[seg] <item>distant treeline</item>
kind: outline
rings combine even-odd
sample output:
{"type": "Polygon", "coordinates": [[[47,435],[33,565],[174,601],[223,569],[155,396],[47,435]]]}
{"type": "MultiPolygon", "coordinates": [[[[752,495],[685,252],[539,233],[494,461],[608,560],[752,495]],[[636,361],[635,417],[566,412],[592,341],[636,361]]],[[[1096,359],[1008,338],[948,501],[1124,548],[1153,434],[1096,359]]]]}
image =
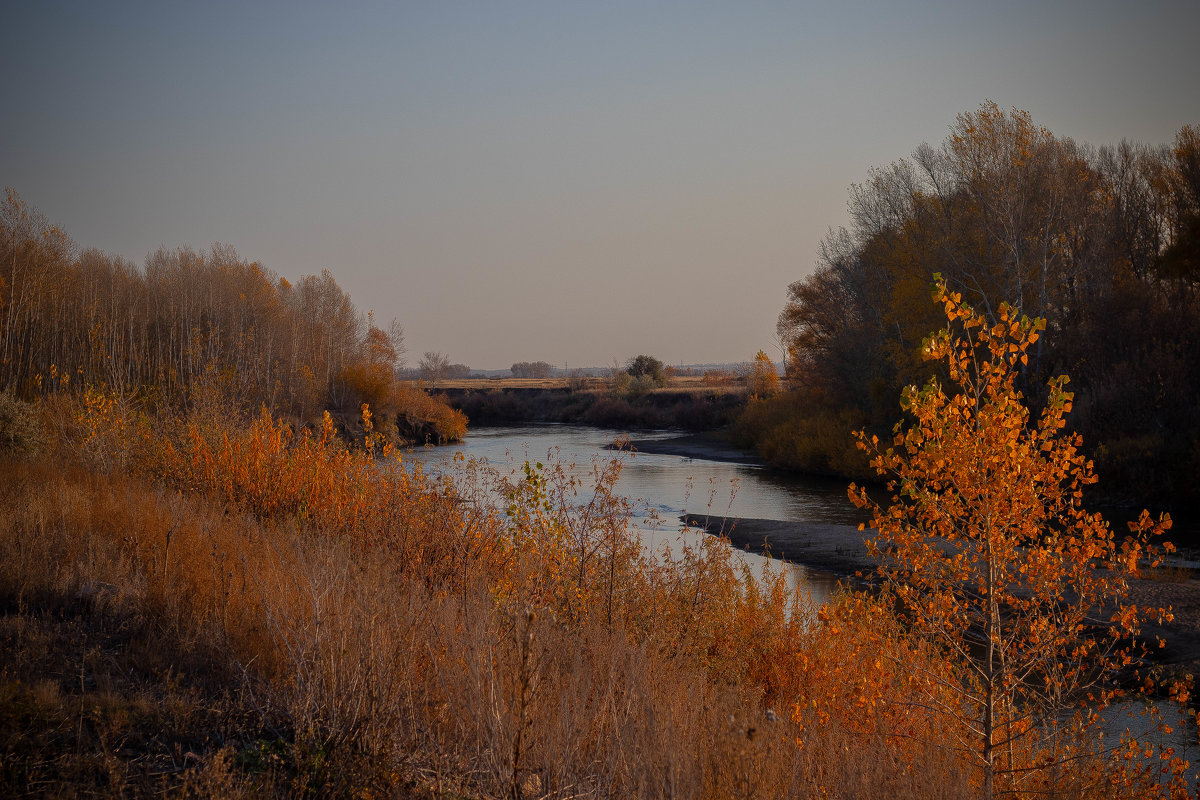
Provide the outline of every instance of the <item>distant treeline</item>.
{"type": "Polygon", "coordinates": [[[1082,433],[1109,500],[1185,504],[1200,496],[1200,127],[1183,126],[1171,147],[1126,143],[1097,149],[1062,138],[1035,124],[1027,113],[986,104],[975,112],[961,115],[941,147],[923,145],[909,158],[872,172],[868,181],[850,189],[851,227],[830,233],[822,244],[815,273],[791,285],[777,329],[789,352],[786,395],[752,404],[738,426],[738,436],[779,466],[841,474],[862,474],[865,465],[848,432],[863,426],[885,436],[899,417],[900,387],[926,382],[933,368],[922,359],[922,339],[944,325],[941,309],[929,300],[935,273],[991,319],[1002,301],[1049,325],[1027,364],[1023,389],[1036,407],[1049,377],[1067,373],[1076,401],[1067,422],[1082,433]]]}
{"type": "Polygon", "coordinates": [[[553,365],[544,361],[536,361],[534,362],[517,362],[512,365],[510,369],[513,376],[519,378],[537,378],[542,379],[551,377],[555,373],[555,369],[553,365]]]}
{"type": "Polygon", "coordinates": [[[221,244],[204,251],[158,249],[141,266],[92,248],[79,251],[69,237],[8,189],[0,209],[0,389],[27,399],[55,391],[92,386],[139,398],[151,407],[183,407],[194,400],[198,390],[214,391],[252,410],[264,406],[308,420],[325,408],[357,410],[360,402],[410,418],[408,428],[422,437],[451,438],[461,419],[439,433],[422,431],[429,417],[452,413],[442,404],[434,404],[395,383],[395,370],[403,364],[404,340],[400,326],[379,327],[371,314],[362,314],[328,271],[292,283],[221,244]]]}

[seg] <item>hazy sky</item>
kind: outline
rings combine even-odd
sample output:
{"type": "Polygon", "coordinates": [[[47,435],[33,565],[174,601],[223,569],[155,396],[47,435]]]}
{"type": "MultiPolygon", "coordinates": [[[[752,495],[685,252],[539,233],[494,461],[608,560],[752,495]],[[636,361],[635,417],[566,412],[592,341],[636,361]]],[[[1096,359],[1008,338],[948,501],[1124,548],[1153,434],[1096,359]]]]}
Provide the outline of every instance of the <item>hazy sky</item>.
{"type": "Polygon", "coordinates": [[[986,99],[1027,110],[1057,134],[1100,145],[1126,139],[1165,144],[1184,123],[1200,123],[1199,2],[746,2],[382,2],[376,3],[0,2],[0,180],[67,230],[79,244],[121,254],[139,263],[159,245],[205,248],[219,240],[290,279],[329,268],[361,309],[405,324],[411,361],[431,349],[478,368],[503,368],[520,359],[598,366],[645,351],[672,363],[746,360],[770,344],[787,285],[812,271],[819,238],[846,221],[847,188],[874,167],[908,155],[923,141],[940,144],[957,113],[975,110],[986,99]]]}

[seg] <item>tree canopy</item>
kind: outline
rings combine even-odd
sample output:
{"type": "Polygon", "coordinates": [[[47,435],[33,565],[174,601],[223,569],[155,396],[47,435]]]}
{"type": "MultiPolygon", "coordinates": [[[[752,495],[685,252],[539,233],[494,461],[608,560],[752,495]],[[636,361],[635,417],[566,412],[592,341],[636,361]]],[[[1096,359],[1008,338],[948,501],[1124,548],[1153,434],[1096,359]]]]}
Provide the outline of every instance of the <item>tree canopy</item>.
{"type": "Polygon", "coordinates": [[[1136,496],[1182,503],[1200,493],[1200,302],[1200,250],[1200,129],[1185,125],[1172,146],[1154,147],[1126,142],[1096,149],[1053,134],[1021,110],[1005,111],[990,103],[959,117],[941,146],[920,145],[911,157],[871,172],[867,182],[850,188],[850,227],[831,232],[821,244],[814,273],[790,285],[777,330],[788,351],[789,397],[778,401],[772,420],[750,437],[773,450],[776,463],[845,472],[852,459],[848,435],[815,437],[814,431],[854,420],[880,434],[887,430],[901,386],[924,383],[932,368],[922,360],[922,338],[942,324],[925,298],[935,272],[991,323],[997,322],[1000,305],[1047,321],[1017,380],[1035,409],[1048,400],[1047,377],[1071,373],[1077,399],[1069,425],[1086,434],[1091,453],[1116,499],[1136,496]],[[802,458],[795,454],[815,446],[819,452],[802,458]],[[791,432],[808,429],[803,441],[791,432]]]}
{"type": "Polygon", "coordinates": [[[626,364],[625,371],[634,379],[646,378],[660,386],[665,385],[666,379],[663,362],[658,359],[644,354],[631,358],[626,364]]]}
{"type": "Polygon", "coordinates": [[[544,361],[536,361],[534,362],[516,362],[511,367],[511,371],[514,377],[521,378],[548,378],[553,374],[554,368],[552,364],[544,361]]]}

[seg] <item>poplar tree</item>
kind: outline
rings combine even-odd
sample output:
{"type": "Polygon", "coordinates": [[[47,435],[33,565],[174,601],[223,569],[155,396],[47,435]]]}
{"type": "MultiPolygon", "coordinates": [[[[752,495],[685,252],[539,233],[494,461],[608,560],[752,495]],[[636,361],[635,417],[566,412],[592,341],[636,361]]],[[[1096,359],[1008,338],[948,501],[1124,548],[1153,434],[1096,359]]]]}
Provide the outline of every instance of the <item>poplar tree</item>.
{"type": "Polygon", "coordinates": [[[1143,562],[1158,556],[1148,539],[1170,527],[1169,516],[1154,522],[1144,510],[1127,537],[1117,537],[1101,515],[1084,510],[1082,490],[1096,481],[1092,463],[1081,452],[1081,436],[1064,431],[1072,400],[1065,375],[1049,381],[1046,407],[1034,421],[1016,384],[1045,325],[1000,304],[992,324],[939,281],[934,298],[943,305],[949,326],[925,341],[924,358],[942,362],[947,379],[906,388],[901,401],[909,420],[896,426],[892,446],[881,451],[878,438],[858,433],[860,447],[874,455],[872,464],[894,493],[887,507],[873,501],[862,487],[851,485],[850,496],[857,506],[874,511],[872,551],[881,561],[880,576],[911,634],[937,648],[959,669],[958,681],[947,687],[957,702],[947,703],[943,693],[922,698],[931,711],[952,717],[963,738],[954,745],[979,766],[984,798],[1044,789],[1054,766],[1082,758],[1072,734],[1097,723],[1086,708],[1111,702],[1110,679],[1137,656],[1131,645],[1148,613],[1169,620],[1169,611],[1140,609],[1126,601],[1128,583],[1143,562]]]}

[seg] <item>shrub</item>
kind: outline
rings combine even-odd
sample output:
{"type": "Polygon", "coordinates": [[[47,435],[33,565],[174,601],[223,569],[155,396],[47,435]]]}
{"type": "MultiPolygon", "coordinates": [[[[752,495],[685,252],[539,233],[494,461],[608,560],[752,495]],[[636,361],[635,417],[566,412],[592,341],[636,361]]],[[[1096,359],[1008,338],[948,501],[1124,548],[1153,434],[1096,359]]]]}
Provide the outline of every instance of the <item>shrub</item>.
{"type": "Polygon", "coordinates": [[[20,400],[7,393],[0,393],[0,452],[24,455],[35,455],[46,446],[46,434],[36,409],[30,404],[20,400]]]}
{"type": "Polygon", "coordinates": [[[771,466],[813,473],[861,478],[871,476],[868,460],[857,448],[851,430],[864,425],[863,414],[852,409],[830,407],[814,394],[800,390],[795,390],[773,397],[752,399],[735,422],[732,431],[732,438],[738,446],[755,449],[771,466]]]}
{"type": "Polygon", "coordinates": [[[626,372],[635,379],[647,379],[653,386],[662,387],[666,385],[666,376],[663,364],[659,359],[646,355],[639,355],[627,361],[626,372]]]}
{"type": "Polygon", "coordinates": [[[465,414],[452,408],[444,396],[431,396],[423,390],[395,385],[388,406],[395,413],[395,424],[400,436],[418,444],[432,443],[442,444],[460,441],[466,435],[468,419],[465,414]]]}

